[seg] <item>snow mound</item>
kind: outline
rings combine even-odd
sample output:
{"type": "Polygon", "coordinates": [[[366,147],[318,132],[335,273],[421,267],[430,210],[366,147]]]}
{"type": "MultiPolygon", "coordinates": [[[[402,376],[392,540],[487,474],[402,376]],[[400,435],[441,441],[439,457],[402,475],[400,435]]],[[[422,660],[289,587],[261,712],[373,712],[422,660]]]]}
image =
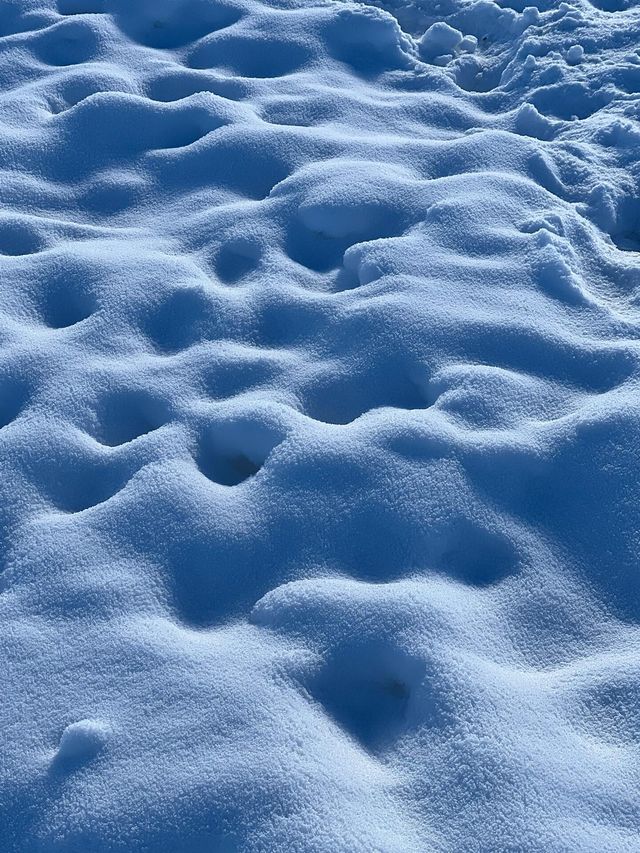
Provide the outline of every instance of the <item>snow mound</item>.
{"type": "Polygon", "coordinates": [[[81,720],[66,727],[61,737],[56,757],[59,762],[81,761],[92,757],[102,749],[108,737],[109,731],[108,726],[99,721],[91,720],[81,720]]]}
{"type": "Polygon", "coordinates": [[[0,849],[5,853],[240,852],[629,851],[639,850],[640,445],[640,9],[632,0],[540,0],[535,7],[516,0],[388,0],[367,4],[325,0],[7,0],[0,5],[0,554],[1,676],[0,849]]]}

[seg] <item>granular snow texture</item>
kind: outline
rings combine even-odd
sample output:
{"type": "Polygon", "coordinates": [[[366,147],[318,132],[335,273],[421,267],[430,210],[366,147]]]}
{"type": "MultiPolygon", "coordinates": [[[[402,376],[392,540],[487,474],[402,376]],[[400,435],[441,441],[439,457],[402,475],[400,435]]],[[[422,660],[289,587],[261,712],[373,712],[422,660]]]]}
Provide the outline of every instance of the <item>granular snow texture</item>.
{"type": "Polygon", "coordinates": [[[631,0],[543,0],[527,8],[521,0],[385,0],[371,5],[322,0],[1,0],[0,21],[0,848],[3,853],[611,853],[640,851],[640,9],[631,0]]]}

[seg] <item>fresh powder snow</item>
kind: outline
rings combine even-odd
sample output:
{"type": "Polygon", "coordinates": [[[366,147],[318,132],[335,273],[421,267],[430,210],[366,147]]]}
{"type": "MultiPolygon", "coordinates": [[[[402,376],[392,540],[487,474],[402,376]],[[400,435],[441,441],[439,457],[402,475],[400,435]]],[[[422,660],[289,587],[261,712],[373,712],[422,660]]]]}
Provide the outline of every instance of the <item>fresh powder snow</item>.
{"type": "Polygon", "coordinates": [[[626,0],[0,0],[0,853],[639,853],[640,844],[640,3],[626,0]]]}

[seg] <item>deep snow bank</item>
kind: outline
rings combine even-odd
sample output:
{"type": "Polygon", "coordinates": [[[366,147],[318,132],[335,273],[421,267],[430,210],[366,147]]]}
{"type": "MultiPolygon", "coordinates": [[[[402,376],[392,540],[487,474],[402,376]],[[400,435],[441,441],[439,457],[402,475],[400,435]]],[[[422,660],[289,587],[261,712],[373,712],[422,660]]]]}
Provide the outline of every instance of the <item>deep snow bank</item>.
{"type": "Polygon", "coordinates": [[[0,6],[0,351],[1,727],[0,848],[4,851],[397,851],[635,851],[640,847],[638,799],[639,489],[640,13],[624,0],[593,3],[389,2],[382,8],[348,3],[185,0],[8,0],[0,6]]]}

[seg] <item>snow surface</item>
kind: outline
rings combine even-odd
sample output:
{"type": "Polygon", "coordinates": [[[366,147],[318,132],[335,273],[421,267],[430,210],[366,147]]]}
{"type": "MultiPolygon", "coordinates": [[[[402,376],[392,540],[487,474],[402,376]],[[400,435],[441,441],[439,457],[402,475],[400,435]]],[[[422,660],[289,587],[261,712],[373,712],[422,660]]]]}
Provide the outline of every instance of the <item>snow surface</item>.
{"type": "Polygon", "coordinates": [[[104,853],[112,851],[378,853],[640,850],[640,162],[640,8],[629,0],[542,1],[528,8],[522,0],[382,0],[376,5],[310,0],[5,0],[0,5],[0,615],[0,850],[5,853],[104,853]]]}

